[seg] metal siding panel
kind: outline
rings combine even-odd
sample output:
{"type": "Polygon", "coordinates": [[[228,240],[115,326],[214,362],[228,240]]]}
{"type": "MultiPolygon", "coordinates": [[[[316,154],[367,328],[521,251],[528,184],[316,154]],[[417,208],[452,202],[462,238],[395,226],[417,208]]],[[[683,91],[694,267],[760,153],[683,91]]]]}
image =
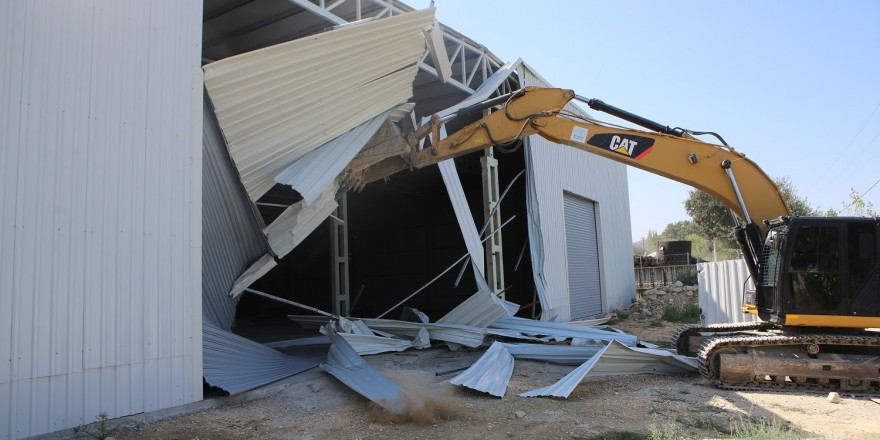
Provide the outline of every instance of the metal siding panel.
{"type": "MultiPolygon", "coordinates": [[[[0,124],[3,128],[0,132],[0,330],[0,402],[0,422],[0,426],[11,426],[10,410],[12,394],[12,386],[8,385],[12,377],[12,363],[14,347],[14,301],[13,294],[16,290],[17,277],[13,276],[16,270],[15,255],[17,228],[15,220],[17,197],[17,171],[19,152],[19,124],[21,109],[18,99],[21,94],[22,67],[14,61],[21,59],[23,47],[16,36],[22,32],[24,7],[22,2],[1,2],[0,7],[0,16],[3,24],[0,28],[2,35],[0,39],[0,124]]],[[[3,429],[0,435],[5,438],[8,433],[3,429]]]]}
{"type": "Polygon", "coordinates": [[[205,380],[210,384],[221,388],[233,394],[249,390],[286,377],[316,366],[326,358],[323,354],[302,354],[291,356],[266,346],[205,323],[203,327],[203,351],[205,380]]]}
{"type": "Polygon", "coordinates": [[[569,297],[572,318],[580,318],[598,314],[602,312],[601,280],[599,269],[599,259],[596,228],[595,207],[593,203],[568,194],[564,194],[564,216],[569,287],[569,297]]]}
{"type": "MultiPolygon", "coordinates": [[[[529,137],[536,192],[540,201],[540,212],[542,235],[545,251],[544,274],[549,305],[541,305],[546,309],[554,310],[558,320],[571,320],[565,265],[563,230],[564,226],[562,193],[566,191],[596,202],[597,225],[602,292],[604,298],[603,311],[609,311],[619,304],[628,305],[635,294],[633,272],[631,268],[631,230],[626,170],[626,166],[595,155],[555,144],[536,136],[529,137]]],[[[523,69],[524,85],[549,86],[525,63],[523,69]]]]}
{"type": "Polygon", "coordinates": [[[374,117],[360,125],[309,152],[275,177],[275,182],[290,186],[301,195],[307,204],[313,204],[340,174],[343,170],[370,140],[388,118],[392,111],[389,110],[374,117]]]}
{"type": "Polygon", "coordinates": [[[200,60],[201,2],[123,3],[101,0],[52,4],[13,1],[0,4],[0,123],[4,128],[0,134],[0,324],[5,327],[0,338],[0,438],[19,438],[87,423],[102,411],[115,417],[143,411],[145,392],[158,384],[144,379],[142,364],[147,349],[142,337],[150,314],[169,316],[162,329],[167,378],[177,386],[165,391],[167,404],[183,403],[194,399],[190,349],[190,301],[190,183],[201,176],[190,176],[191,91],[200,60]],[[142,300],[159,297],[163,306],[144,307],[142,300]]]}
{"type": "Polygon", "coordinates": [[[274,177],[306,153],[382,112],[407,101],[412,96],[412,84],[418,69],[418,60],[424,52],[425,42],[422,30],[433,24],[433,8],[355,25],[262,49],[205,65],[205,80],[231,153],[250,198],[255,201],[274,184],[274,177]]]}
{"type": "Polygon", "coordinates": [[[202,263],[202,318],[225,330],[230,330],[234,318],[237,299],[229,298],[229,292],[236,279],[255,261],[268,252],[268,246],[252,207],[230,158],[206,94],[205,97],[203,121],[203,170],[202,263]]]}

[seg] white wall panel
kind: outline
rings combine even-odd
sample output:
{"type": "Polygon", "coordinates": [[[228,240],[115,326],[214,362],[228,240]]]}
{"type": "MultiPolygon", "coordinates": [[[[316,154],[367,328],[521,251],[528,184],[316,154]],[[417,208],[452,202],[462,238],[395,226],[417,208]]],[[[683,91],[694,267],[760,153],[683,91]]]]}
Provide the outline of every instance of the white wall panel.
{"type": "Polygon", "coordinates": [[[0,4],[0,215],[0,439],[25,437],[90,422],[102,411],[116,417],[201,399],[201,337],[200,276],[201,100],[200,54],[202,2],[194,1],[119,2],[112,0],[87,0],[63,2],[12,0],[0,4]]]}
{"type": "MultiPolygon", "coordinates": [[[[627,180],[625,165],[582,151],[552,143],[538,136],[531,136],[529,140],[531,163],[535,177],[534,182],[539,202],[539,211],[545,256],[543,266],[547,303],[542,305],[558,321],[566,321],[571,319],[565,246],[563,193],[567,192],[595,202],[602,295],[604,299],[603,312],[609,312],[619,304],[628,305],[635,294],[630,240],[631,230],[627,180]]],[[[525,86],[550,86],[526,65],[523,66],[523,81],[525,86]]]]}

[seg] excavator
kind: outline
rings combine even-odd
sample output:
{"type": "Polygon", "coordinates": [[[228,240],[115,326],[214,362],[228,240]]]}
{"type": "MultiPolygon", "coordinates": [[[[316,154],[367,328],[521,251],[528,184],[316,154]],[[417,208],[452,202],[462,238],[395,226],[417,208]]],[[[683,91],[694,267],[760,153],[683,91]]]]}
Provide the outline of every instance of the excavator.
{"type": "Polygon", "coordinates": [[[403,141],[391,141],[367,154],[368,159],[355,159],[343,173],[347,188],[358,188],[402,170],[420,168],[491,146],[503,149],[533,134],[680,182],[710,194],[729,208],[734,226],[733,232],[756,289],[743,292],[743,312],[759,317],[754,322],[683,326],[675,332],[672,342],[679,354],[697,357],[702,375],[720,388],[749,390],[840,391],[855,394],[880,394],[880,332],[871,329],[880,328],[880,240],[880,218],[793,217],[777,186],[756,164],[732,148],[717,134],[666,126],[595,99],[584,98],[567,89],[529,87],[466,107],[442,118],[436,115],[407,136],[396,130],[403,141]],[[594,119],[572,105],[575,101],[646,129],[638,130],[594,119]],[[466,126],[444,137],[442,126],[454,118],[466,126]],[[707,143],[696,136],[713,136],[720,144],[707,143]]]}

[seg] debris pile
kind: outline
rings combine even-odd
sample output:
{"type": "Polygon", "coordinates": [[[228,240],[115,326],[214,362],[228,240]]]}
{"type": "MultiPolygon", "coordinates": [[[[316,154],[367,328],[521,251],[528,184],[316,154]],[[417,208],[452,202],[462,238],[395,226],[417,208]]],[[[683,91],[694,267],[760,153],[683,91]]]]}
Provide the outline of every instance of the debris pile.
{"type": "Polygon", "coordinates": [[[455,309],[434,323],[428,322],[424,314],[414,310],[404,313],[410,320],[310,317],[292,314],[291,319],[299,323],[324,324],[320,330],[333,342],[327,362],[320,366],[350,387],[394,414],[404,411],[401,390],[392,382],[371,368],[359,355],[430,347],[431,340],[444,342],[452,351],[465,347],[475,348],[492,344],[478,361],[452,379],[451,383],[503,398],[514,367],[515,359],[526,359],[578,366],[551,386],[519,394],[523,397],[551,396],[565,398],[585,377],[643,373],[676,374],[696,371],[697,365],[694,359],[651,347],[640,346],[636,337],[604,326],[587,326],[541,321],[515,317],[516,306],[486,291],[479,291],[455,309]]]}
{"type": "Polygon", "coordinates": [[[679,280],[676,283],[659,288],[649,290],[641,294],[641,298],[630,306],[625,312],[632,318],[641,319],[661,319],[665,309],[670,306],[673,306],[679,310],[684,310],[687,306],[698,304],[697,286],[685,286],[679,280]]]}

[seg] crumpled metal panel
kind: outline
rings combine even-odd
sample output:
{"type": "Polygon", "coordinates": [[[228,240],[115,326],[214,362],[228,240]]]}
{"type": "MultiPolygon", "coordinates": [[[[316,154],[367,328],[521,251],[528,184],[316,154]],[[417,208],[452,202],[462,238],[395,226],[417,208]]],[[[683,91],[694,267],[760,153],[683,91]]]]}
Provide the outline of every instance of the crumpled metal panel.
{"type": "Polygon", "coordinates": [[[347,165],[361,150],[379,129],[391,112],[390,109],[313,150],[292,164],[275,178],[275,182],[290,186],[301,195],[306,206],[315,202],[321,195],[328,188],[347,165]]]}
{"type": "Polygon", "coordinates": [[[307,205],[302,200],[290,206],[264,230],[271,248],[279,258],[286,256],[329,216],[338,206],[335,196],[339,186],[338,183],[334,183],[325,189],[323,194],[312,204],[307,205]]]}
{"type": "Polygon", "coordinates": [[[413,341],[409,340],[385,337],[373,335],[367,335],[348,333],[339,333],[338,335],[346,340],[353,349],[360,355],[369,355],[390,352],[401,352],[413,347],[413,341]]]}
{"type": "Polygon", "coordinates": [[[326,334],[332,342],[326,362],[319,365],[321,368],[358,393],[394,414],[403,414],[405,407],[405,400],[399,386],[377,371],[361,358],[351,346],[331,328],[326,334]]]}
{"type": "Polygon", "coordinates": [[[202,319],[211,322],[224,329],[230,329],[235,315],[237,300],[228,296],[230,287],[247,267],[270,249],[261,231],[262,225],[258,222],[251,202],[245,193],[229,155],[219,127],[214,117],[207,94],[204,94],[203,129],[202,228],[202,319]]]}
{"type": "Polygon", "coordinates": [[[298,373],[319,365],[324,355],[300,354],[296,356],[290,356],[271,348],[221,329],[207,323],[203,323],[203,376],[209,384],[223,389],[231,394],[234,394],[252,389],[298,373]]]}
{"type": "Polygon", "coordinates": [[[434,22],[434,8],[423,10],[344,27],[221,60],[204,66],[206,88],[214,103],[217,116],[243,183],[250,198],[255,201],[273,186],[276,175],[309,152],[394,106],[407,102],[412,97],[412,86],[425,45],[424,29],[428,29],[434,22]]]}
{"type": "Polygon", "coordinates": [[[607,346],[602,344],[577,346],[569,345],[532,344],[528,343],[516,344],[506,343],[505,346],[508,352],[516,359],[525,359],[546,362],[563,365],[581,365],[607,346]]]}
{"type": "Polygon", "coordinates": [[[236,299],[246,289],[254,282],[278,265],[275,259],[271,254],[266,253],[256,261],[249,266],[235,281],[230,289],[229,296],[236,299]]]}
{"type": "Polygon", "coordinates": [[[395,334],[413,338],[417,337],[420,330],[424,329],[428,331],[430,339],[454,343],[473,348],[478,347],[483,344],[485,333],[483,328],[465,325],[455,324],[427,323],[427,324],[404,321],[370,318],[362,318],[362,321],[368,325],[371,329],[385,331],[395,334]]]}
{"type": "Polygon", "coordinates": [[[498,397],[503,397],[509,382],[514,366],[514,359],[507,350],[505,344],[494,342],[489,349],[470,367],[449,381],[454,385],[460,385],[498,397]]]}
{"type": "Polygon", "coordinates": [[[521,397],[549,396],[567,398],[571,393],[584,378],[594,376],[610,376],[648,373],[659,374],[683,374],[697,371],[698,365],[695,358],[677,355],[665,350],[648,349],[631,347],[627,347],[618,341],[613,340],[589,360],[552,385],[520,394],[521,397]]]}
{"type": "Polygon", "coordinates": [[[491,324],[489,328],[495,328],[505,330],[515,330],[528,335],[540,335],[558,338],[570,338],[589,339],[605,341],[617,340],[628,346],[634,346],[638,341],[637,337],[613,330],[606,330],[563,323],[558,323],[521,318],[513,316],[503,316],[491,324]]]}
{"type": "MultiPolygon", "coordinates": [[[[430,347],[430,339],[427,330],[423,328],[418,331],[414,339],[401,339],[383,332],[383,335],[377,335],[361,320],[351,321],[351,332],[341,332],[337,331],[337,335],[343,337],[356,352],[360,355],[369,355],[390,352],[397,352],[404,351],[410,348],[423,349],[430,347]]],[[[322,326],[320,332],[326,335],[328,331],[326,326],[322,326]]]]}
{"type": "Polygon", "coordinates": [[[480,290],[438,320],[437,323],[444,324],[458,324],[484,328],[488,326],[502,316],[512,316],[518,309],[518,305],[504,300],[489,292],[480,290]]]}

